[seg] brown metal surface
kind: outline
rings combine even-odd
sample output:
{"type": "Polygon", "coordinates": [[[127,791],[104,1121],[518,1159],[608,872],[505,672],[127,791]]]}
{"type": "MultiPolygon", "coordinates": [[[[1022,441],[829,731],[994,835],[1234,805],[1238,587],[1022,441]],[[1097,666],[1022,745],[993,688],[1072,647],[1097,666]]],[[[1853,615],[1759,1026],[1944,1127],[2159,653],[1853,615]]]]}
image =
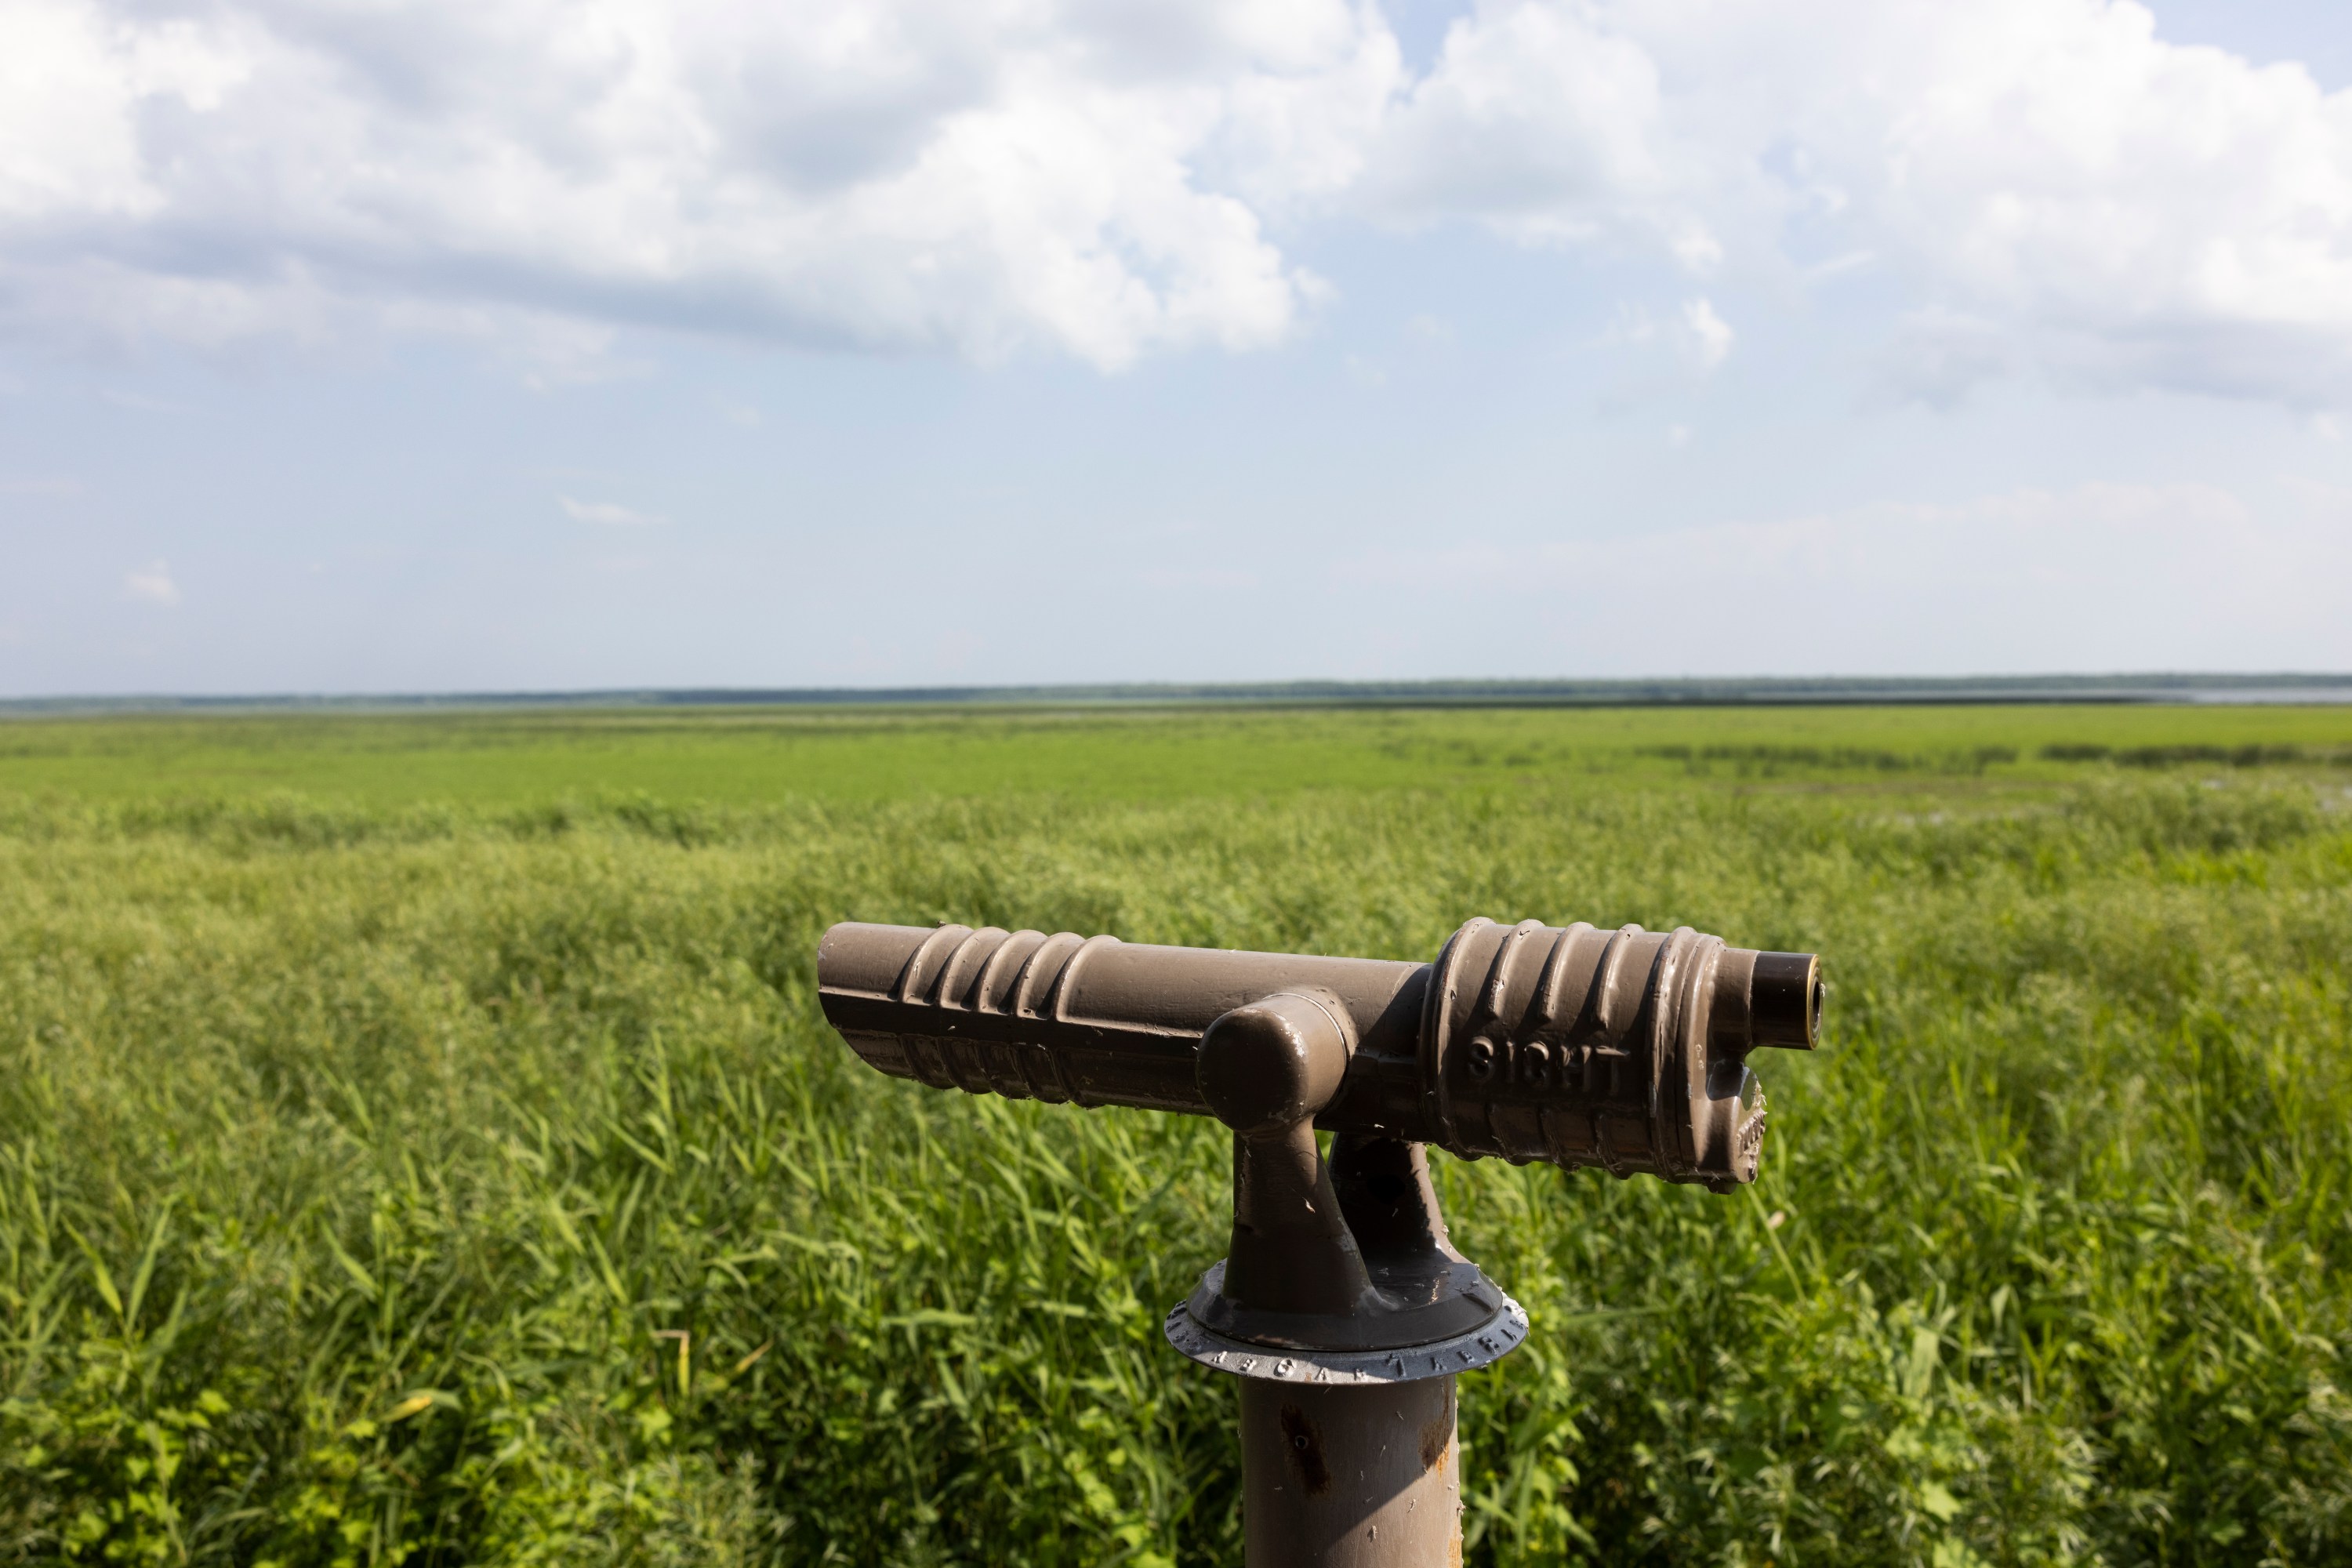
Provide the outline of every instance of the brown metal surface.
{"type": "Polygon", "coordinates": [[[1431,1184],[1423,1146],[1383,1137],[1336,1134],[1328,1163],[1318,1156],[1310,1124],[1303,1119],[1286,1133],[1236,1136],[1233,1227],[1226,1262],[1209,1270],[1182,1309],[1204,1333],[1232,1343],[1299,1352],[1308,1367],[1360,1370],[1360,1381],[1402,1381],[1470,1369],[1516,1347],[1517,1337],[1500,1325],[1510,1306],[1505,1293],[1452,1246],[1431,1184]],[[1433,1363],[1422,1355],[1397,1356],[1391,1366],[1360,1352],[1407,1351],[1466,1339],[1460,1350],[1433,1363]],[[1476,1342],[1481,1330],[1494,1330],[1487,1345],[1476,1342]]]}
{"type": "Polygon", "coordinates": [[[1165,1321],[1169,1342],[1189,1358],[1239,1376],[1249,1568],[1438,1568],[1462,1561],[1454,1376],[1507,1354],[1526,1338],[1527,1314],[1449,1243],[1423,1146],[1732,1187],[1756,1178],[1765,1112],[1747,1057],[1757,1047],[1812,1047],[1823,992],[1814,955],[1737,949],[1685,928],[1669,933],[1478,921],[1465,923],[1431,964],[1150,946],[1065,933],[841,923],[828,931],[818,952],[819,998],[830,1022],[877,1069],[939,1087],[1094,1106],[1114,1104],[1216,1116],[1234,1130],[1234,1215],[1228,1254],[1165,1321]],[[1333,1132],[1328,1160],[1318,1152],[1317,1128],[1333,1132]]]}
{"type": "Polygon", "coordinates": [[[1471,920],[1430,963],[1154,946],[1062,933],[843,923],[827,931],[819,952],[820,1000],[828,1018],[866,1061],[885,1072],[940,1087],[1091,1106],[1116,1104],[1211,1115],[1196,1062],[1202,1034],[1225,1013],[1287,992],[1326,998],[1353,1038],[1342,1081],[1315,1125],[1432,1143],[1455,1153],[1651,1173],[1724,1190],[1754,1178],[1763,1128],[1761,1099],[1745,1060],[1755,1047],[1810,1047],[1817,1033],[1822,989],[1814,956],[1740,950],[1685,928],[1668,933],[1471,920]]]}
{"type": "Polygon", "coordinates": [[[1461,1515],[1454,1377],[1445,1376],[1380,1387],[1318,1387],[1252,1380],[1240,1382],[1245,1552],[1248,1568],[1440,1568],[1461,1563],[1461,1515]]]}

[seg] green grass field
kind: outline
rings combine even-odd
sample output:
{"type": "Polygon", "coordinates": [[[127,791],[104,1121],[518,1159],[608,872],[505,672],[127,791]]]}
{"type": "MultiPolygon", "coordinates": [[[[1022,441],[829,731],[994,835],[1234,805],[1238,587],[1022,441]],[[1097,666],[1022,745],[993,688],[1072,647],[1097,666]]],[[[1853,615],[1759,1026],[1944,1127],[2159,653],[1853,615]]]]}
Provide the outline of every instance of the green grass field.
{"type": "Polygon", "coordinates": [[[0,791],[79,802],[233,798],[290,791],[310,800],[385,808],[432,803],[499,807],[635,794],[706,806],[1020,795],[1138,802],[1326,791],[1426,790],[1592,780],[1612,786],[1690,779],[1930,780],[1940,789],[1960,775],[2015,785],[2077,777],[2085,760],[2164,767],[2183,746],[2231,766],[2252,749],[2273,763],[2352,763],[2352,710],[2337,708],[2053,706],[1997,708],[1284,710],[673,710],[329,717],[247,716],[0,721],[0,791]]]}
{"type": "Polygon", "coordinates": [[[1535,1337],[1463,1390],[1470,1559],[1491,1563],[2335,1563],[2352,1548],[2352,710],[2093,708],[1685,710],[618,712],[14,721],[0,726],[0,1563],[1232,1563],[1240,1555],[1232,1389],[1160,1342],[1159,1318],[1223,1245],[1227,1147],[1213,1124],[944,1095],[872,1074],[824,1027],[811,994],[814,940],[835,919],[987,921],[1172,942],[1427,958],[1465,915],[1699,926],[1746,944],[1823,951],[1832,990],[1824,1050],[1763,1063],[1774,1105],[1763,1181],[1739,1195],[1438,1157],[1455,1238],[1532,1310],[1535,1337]]]}

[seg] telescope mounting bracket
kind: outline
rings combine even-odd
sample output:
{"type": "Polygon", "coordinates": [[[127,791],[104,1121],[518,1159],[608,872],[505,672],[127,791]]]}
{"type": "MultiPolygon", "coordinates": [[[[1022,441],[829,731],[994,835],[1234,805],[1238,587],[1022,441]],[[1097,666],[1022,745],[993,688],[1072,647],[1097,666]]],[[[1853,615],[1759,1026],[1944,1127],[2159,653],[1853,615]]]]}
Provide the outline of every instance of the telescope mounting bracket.
{"type": "Polygon", "coordinates": [[[1366,1131],[1335,1133],[1328,1161],[1318,1152],[1313,1119],[1337,1092],[1357,1044],[1347,1007],[1318,986],[1277,993],[1220,1016],[1203,1034],[1195,1065],[1207,1104],[1234,1131],[1234,1224],[1228,1255],[1166,1319],[1166,1337],[1181,1353],[1210,1367],[1260,1380],[1307,1384],[1388,1384],[1475,1370],[1516,1348],[1528,1331],[1526,1312],[1450,1244],[1421,1143],[1366,1131]]]}

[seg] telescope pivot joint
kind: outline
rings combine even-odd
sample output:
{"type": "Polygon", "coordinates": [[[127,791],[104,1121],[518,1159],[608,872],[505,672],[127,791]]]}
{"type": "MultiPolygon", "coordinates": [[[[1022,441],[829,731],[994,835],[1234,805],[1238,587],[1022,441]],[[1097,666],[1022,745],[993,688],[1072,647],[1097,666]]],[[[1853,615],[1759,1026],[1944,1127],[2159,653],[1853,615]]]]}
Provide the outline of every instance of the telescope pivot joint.
{"type": "Polygon", "coordinates": [[[1301,987],[1235,1007],[1210,1023],[1196,1057],[1202,1100],[1234,1131],[1234,1220],[1228,1255],[1168,1317],[1166,1334],[1177,1350],[1207,1366],[1263,1381],[1343,1385],[1405,1383],[1475,1369],[1514,1349],[1527,1334],[1526,1313],[1449,1243],[1422,1144],[1381,1134],[1337,1132],[1328,1162],[1319,1152],[1313,1121],[1338,1092],[1356,1041],[1339,997],[1301,987]]]}

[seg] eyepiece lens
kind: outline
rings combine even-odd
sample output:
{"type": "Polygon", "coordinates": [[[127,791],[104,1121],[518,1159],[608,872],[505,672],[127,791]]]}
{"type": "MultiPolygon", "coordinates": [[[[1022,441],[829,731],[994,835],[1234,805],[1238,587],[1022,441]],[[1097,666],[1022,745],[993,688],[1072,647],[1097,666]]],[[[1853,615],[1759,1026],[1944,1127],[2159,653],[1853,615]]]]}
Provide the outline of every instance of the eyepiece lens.
{"type": "Polygon", "coordinates": [[[1817,956],[1810,953],[1777,952],[1760,952],[1755,961],[1750,989],[1751,1044],[1811,1049],[1817,1035],[1822,994],[1817,956]]]}

